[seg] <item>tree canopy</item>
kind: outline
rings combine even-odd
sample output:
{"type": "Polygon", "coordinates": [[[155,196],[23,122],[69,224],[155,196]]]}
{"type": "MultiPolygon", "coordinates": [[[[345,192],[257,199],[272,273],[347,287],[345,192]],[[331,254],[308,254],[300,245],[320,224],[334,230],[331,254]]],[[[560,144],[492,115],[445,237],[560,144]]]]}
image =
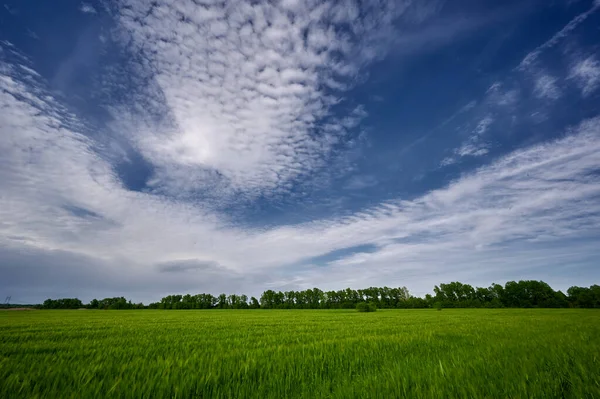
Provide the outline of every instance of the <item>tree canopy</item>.
{"type": "Polygon", "coordinates": [[[443,283],[434,287],[433,295],[427,294],[424,298],[412,296],[406,287],[371,287],[357,290],[349,288],[335,291],[325,291],[315,288],[298,291],[281,291],[267,290],[258,298],[235,294],[221,294],[217,296],[205,293],[200,294],[170,295],[146,306],[141,303],[133,303],[124,297],[94,299],[86,306],[78,298],[47,299],[40,307],[46,309],[75,309],[85,307],[91,309],[139,309],[143,308],[158,309],[354,309],[361,303],[369,303],[379,309],[394,308],[430,308],[434,307],[453,308],[476,308],[480,307],[493,308],[507,307],[512,308],[600,308],[600,286],[580,287],[574,286],[567,289],[567,294],[553,290],[546,282],[533,280],[522,280],[517,282],[509,281],[503,286],[495,283],[487,287],[476,287],[458,282],[443,283]]]}

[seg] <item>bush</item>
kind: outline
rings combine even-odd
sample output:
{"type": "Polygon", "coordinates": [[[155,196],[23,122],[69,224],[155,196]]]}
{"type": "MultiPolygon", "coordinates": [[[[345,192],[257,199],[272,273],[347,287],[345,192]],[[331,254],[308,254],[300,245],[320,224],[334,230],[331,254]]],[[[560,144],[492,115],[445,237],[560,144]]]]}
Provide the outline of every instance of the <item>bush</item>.
{"type": "Polygon", "coordinates": [[[361,302],[356,305],[356,307],[357,311],[362,312],[375,312],[377,309],[376,305],[370,302],[369,303],[363,302],[361,302]]]}

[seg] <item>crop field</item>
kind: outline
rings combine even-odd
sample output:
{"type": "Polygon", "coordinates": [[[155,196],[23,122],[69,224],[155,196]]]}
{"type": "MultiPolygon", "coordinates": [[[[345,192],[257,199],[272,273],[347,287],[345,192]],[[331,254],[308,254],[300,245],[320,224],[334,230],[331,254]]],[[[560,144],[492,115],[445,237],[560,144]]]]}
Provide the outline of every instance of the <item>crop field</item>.
{"type": "Polygon", "coordinates": [[[600,398],[600,311],[567,309],[428,310],[380,310],[374,313],[334,310],[313,310],[101,311],[0,311],[0,398],[401,398],[600,398]]]}

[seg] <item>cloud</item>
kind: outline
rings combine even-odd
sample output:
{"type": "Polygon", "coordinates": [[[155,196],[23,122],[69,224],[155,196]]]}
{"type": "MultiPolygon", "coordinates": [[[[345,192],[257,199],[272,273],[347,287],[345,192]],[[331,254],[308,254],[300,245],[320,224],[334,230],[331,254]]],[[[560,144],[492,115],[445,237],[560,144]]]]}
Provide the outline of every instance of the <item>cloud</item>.
{"type": "Polygon", "coordinates": [[[458,148],[454,152],[455,156],[446,157],[439,163],[442,167],[451,165],[459,162],[461,157],[477,157],[485,155],[489,152],[489,146],[487,143],[473,140],[469,140],[464,143],[458,148]]]}
{"type": "Polygon", "coordinates": [[[258,286],[261,281],[269,281],[265,276],[256,276],[249,274],[241,275],[224,270],[210,269],[169,270],[163,272],[156,268],[140,273],[140,266],[126,259],[108,262],[96,257],[88,257],[66,251],[52,250],[45,250],[25,245],[0,246],[0,270],[3,274],[0,284],[0,292],[11,295],[15,303],[39,303],[47,298],[66,297],[77,297],[87,302],[92,299],[116,296],[124,296],[136,302],[142,301],[146,303],[159,300],[162,296],[185,292],[193,293],[210,292],[217,295],[223,292],[230,293],[247,293],[250,286],[258,286]]]}
{"type": "Polygon", "coordinates": [[[483,12],[479,11],[477,7],[472,7],[465,11],[458,11],[454,10],[444,14],[438,12],[446,5],[444,1],[434,1],[432,2],[413,2],[409,8],[398,18],[405,24],[401,24],[393,42],[393,54],[404,56],[432,52],[447,44],[480,30],[507,20],[514,20],[523,14],[529,11],[528,6],[525,2],[516,5],[506,4],[502,7],[492,7],[483,12]]]}
{"type": "Polygon", "coordinates": [[[33,31],[31,29],[27,29],[27,35],[33,39],[35,40],[39,40],[40,39],[38,35],[33,31]]]}
{"type": "Polygon", "coordinates": [[[174,196],[201,191],[211,193],[219,200],[289,195],[295,182],[307,179],[316,171],[325,167],[345,144],[364,116],[360,107],[339,118],[331,112],[331,107],[340,103],[343,92],[349,89],[362,68],[385,54],[394,18],[407,7],[390,0],[364,3],[347,0],[339,2],[253,2],[216,3],[199,7],[192,1],[147,3],[125,0],[115,13],[120,37],[133,58],[140,59],[136,73],[141,74],[151,71],[152,83],[131,96],[156,105],[149,113],[131,103],[114,108],[115,130],[132,132],[131,143],[156,167],[151,187],[174,196]]]}
{"type": "Polygon", "coordinates": [[[457,155],[462,156],[460,157],[467,156],[481,156],[487,154],[489,151],[487,147],[484,143],[473,144],[472,142],[468,144],[463,144],[457,151],[457,155]]]}
{"type": "Polygon", "coordinates": [[[88,3],[82,2],[79,8],[79,9],[82,13],[91,14],[97,14],[97,10],[90,4],[88,3]]]}
{"type": "Polygon", "coordinates": [[[479,121],[476,127],[473,132],[475,137],[476,136],[480,136],[486,133],[487,131],[494,121],[492,117],[488,115],[479,121]]]}
{"type": "MultiPolygon", "coordinates": [[[[110,281],[123,275],[138,296],[150,297],[137,278],[154,288],[157,296],[177,286],[181,290],[215,290],[230,284],[228,290],[255,294],[266,287],[361,286],[368,284],[409,284],[421,291],[446,278],[457,278],[461,270],[480,270],[482,281],[505,270],[504,276],[521,276],[523,272],[501,261],[500,252],[513,254],[515,265],[537,264],[571,256],[578,260],[595,252],[565,243],[573,239],[582,243],[598,234],[600,185],[600,119],[591,119],[566,132],[566,138],[516,151],[445,186],[410,200],[394,199],[343,217],[327,218],[308,223],[270,227],[246,227],[201,205],[155,194],[127,191],[115,175],[111,165],[93,150],[94,143],[79,132],[85,128],[53,99],[34,75],[26,75],[16,66],[2,65],[0,102],[5,114],[0,123],[0,167],[0,245],[5,253],[29,252],[81,259],[102,269],[110,281]],[[367,244],[373,251],[354,254],[327,263],[316,270],[309,260],[335,251],[367,244]],[[107,226],[106,220],[120,221],[107,226]]],[[[43,293],[62,283],[50,273],[28,273],[43,293]]],[[[0,262],[3,275],[24,275],[6,262],[0,262]]],[[[472,131],[483,132],[491,122],[481,120],[472,131]]]]}
{"type": "Polygon", "coordinates": [[[516,69],[524,70],[530,67],[535,63],[542,52],[556,46],[562,39],[566,37],[582,23],[600,8],[600,2],[596,0],[590,9],[578,15],[570,21],[560,31],[555,34],[548,40],[526,55],[516,69]]]}
{"type": "Polygon", "coordinates": [[[200,261],[193,259],[189,260],[175,261],[160,264],[157,267],[160,272],[171,273],[177,273],[191,271],[201,271],[205,273],[208,271],[214,270],[219,268],[218,263],[210,261],[200,261]]]}
{"type": "Polygon", "coordinates": [[[359,176],[354,176],[348,180],[344,188],[348,190],[361,190],[367,188],[372,187],[378,184],[378,181],[376,177],[371,175],[357,175],[359,176]]]}
{"type": "Polygon", "coordinates": [[[490,144],[484,140],[483,136],[485,135],[489,128],[494,122],[494,118],[489,115],[486,115],[480,120],[470,134],[469,138],[463,142],[460,146],[454,150],[454,156],[446,157],[440,162],[440,166],[446,166],[454,164],[458,162],[460,158],[465,156],[476,157],[485,155],[489,152],[490,144]]]}
{"type": "Polygon", "coordinates": [[[10,7],[8,4],[3,4],[4,7],[9,14],[14,15],[18,15],[19,11],[15,8],[10,7]]]}
{"type": "Polygon", "coordinates": [[[547,75],[541,75],[536,78],[535,82],[534,91],[534,95],[539,98],[542,98],[554,100],[560,98],[561,94],[560,90],[557,85],[557,79],[551,76],[547,75]]]}
{"type": "Polygon", "coordinates": [[[457,158],[455,157],[445,157],[440,162],[440,166],[443,167],[451,165],[456,163],[457,162],[457,158]]]}
{"type": "Polygon", "coordinates": [[[486,103],[497,107],[509,107],[515,105],[519,97],[519,90],[516,88],[508,89],[510,88],[505,88],[505,84],[498,82],[494,82],[488,89],[486,93],[486,103]]]}
{"type": "Polygon", "coordinates": [[[569,78],[576,81],[580,88],[583,96],[588,96],[597,89],[600,84],[600,63],[594,56],[590,56],[587,58],[579,61],[573,65],[570,71],[569,78]]]}

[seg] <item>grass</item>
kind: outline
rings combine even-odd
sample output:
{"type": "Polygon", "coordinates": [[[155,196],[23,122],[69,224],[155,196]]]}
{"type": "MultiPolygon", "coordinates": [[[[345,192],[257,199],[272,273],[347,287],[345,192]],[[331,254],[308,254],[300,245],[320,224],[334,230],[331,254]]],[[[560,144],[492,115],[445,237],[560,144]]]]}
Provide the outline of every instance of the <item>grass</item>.
{"type": "Polygon", "coordinates": [[[438,311],[431,310],[383,310],[373,313],[359,313],[355,311],[279,311],[275,310],[217,311],[0,311],[0,397],[7,398],[404,398],[600,398],[600,312],[592,310],[548,310],[536,309],[490,310],[479,309],[438,311]]]}

